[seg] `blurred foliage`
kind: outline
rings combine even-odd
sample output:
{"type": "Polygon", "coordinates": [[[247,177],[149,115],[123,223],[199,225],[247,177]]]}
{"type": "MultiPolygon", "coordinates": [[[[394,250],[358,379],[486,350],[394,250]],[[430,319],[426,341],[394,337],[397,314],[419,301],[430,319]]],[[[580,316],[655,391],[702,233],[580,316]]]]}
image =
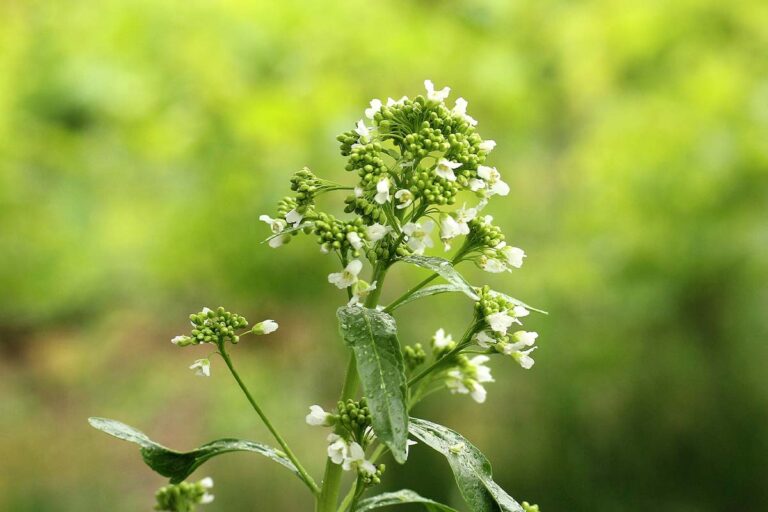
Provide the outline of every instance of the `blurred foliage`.
{"type": "MultiPolygon", "coordinates": [[[[499,361],[485,407],[457,397],[434,398],[417,412],[456,427],[491,456],[497,480],[517,498],[537,501],[545,511],[768,511],[768,387],[765,383],[768,326],[768,3],[758,0],[723,3],[712,0],[470,1],[313,2],[101,0],[6,0],[0,4],[0,348],[0,510],[26,511],[147,510],[162,480],[143,467],[136,452],[89,429],[85,417],[95,414],[126,420],[165,444],[184,449],[223,435],[271,442],[216,361],[211,381],[193,378],[186,367],[196,356],[167,342],[202,304],[227,306],[253,320],[276,318],[283,326],[273,339],[240,344],[234,357],[280,425],[320,474],[324,434],[302,425],[307,404],[334,402],[344,362],[332,312],[345,298],[325,282],[335,264],[306,239],[275,252],[260,244],[268,230],[256,219],[288,191],[288,175],[306,164],[323,177],[345,180],[334,137],[357,120],[370,98],[418,94],[426,77],[466,98],[483,135],[500,143],[491,159],[512,186],[512,195],[491,208],[512,241],[530,253],[524,269],[497,279],[496,286],[551,312],[528,323],[541,334],[536,367],[529,372],[499,361]]],[[[296,481],[258,458],[239,453],[213,461],[200,471],[217,479],[212,510],[309,510],[296,481]]],[[[439,297],[399,310],[403,342],[424,342],[441,325],[457,333],[470,307],[459,297],[439,297]]],[[[430,467],[425,472],[415,463],[387,474],[389,488],[405,487],[457,505],[443,460],[415,446],[414,457],[430,467]]],[[[386,283],[385,298],[394,297],[419,274],[400,270],[386,283]]]]}

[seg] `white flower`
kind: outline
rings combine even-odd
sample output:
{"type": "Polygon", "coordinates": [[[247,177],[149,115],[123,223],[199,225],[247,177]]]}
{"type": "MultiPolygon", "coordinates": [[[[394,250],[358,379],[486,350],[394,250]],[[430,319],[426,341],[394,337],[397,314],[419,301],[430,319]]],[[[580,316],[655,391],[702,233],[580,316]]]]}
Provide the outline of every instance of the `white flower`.
{"type": "Polygon", "coordinates": [[[508,270],[508,268],[504,262],[498,259],[494,258],[490,258],[484,255],[479,258],[478,264],[481,269],[487,272],[494,273],[500,273],[504,272],[508,270]]]}
{"type": "Polygon", "coordinates": [[[391,107],[397,105],[402,105],[409,98],[406,96],[404,96],[397,100],[395,100],[390,97],[387,100],[387,107],[391,107]]]}
{"type": "Polygon", "coordinates": [[[362,240],[357,232],[349,232],[346,237],[351,246],[355,249],[358,250],[362,248],[363,244],[362,240]]]}
{"type": "Polygon", "coordinates": [[[185,346],[190,344],[194,342],[193,341],[191,337],[183,335],[179,335],[172,338],[171,342],[176,345],[181,346],[185,346]]]}
{"type": "Polygon", "coordinates": [[[294,227],[298,226],[303,218],[303,215],[299,213],[296,209],[292,209],[292,210],[288,212],[285,216],[285,220],[294,227]]]}
{"type": "Polygon", "coordinates": [[[465,235],[469,234],[470,230],[468,224],[472,220],[477,216],[478,212],[478,208],[466,208],[465,204],[461,208],[455,211],[455,217],[461,228],[461,234],[465,235]]]}
{"type": "Polygon", "coordinates": [[[534,345],[538,337],[538,333],[521,330],[513,333],[512,337],[516,342],[520,343],[524,346],[528,346],[529,347],[534,345]]]}
{"type": "Polygon", "coordinates": [[[355,188],[354,186],[353,192],[355,197],[358,198],[362,197],[364,193],[364,191],[362,187],[356,186],[355,188]]]}
{"type": "MultiPolygon", "coordinates": [[[[274,219],[266,215],[261,215],[258,219],[268,224],[272,233],[278,235],[287,227],[287,222],[283,219],[274,219]]],[[[290,234],[285,234],[280,236],[276,236],[270,239],[268,243],[270,247],[277,248],[290,240],[290,234]]]]}
{"type": "Polygon", "coordinates": [[[374,223],[366,228],[367,238],[372,242],[376,242],[384,238],[392,229],[390,226],[386,226],[379,223],[374,223]]]}
{"type": "Polygon", "coordinates": [[[449,181],[455,181],[456,177],[453,170],[462,166],[462,164],[457,162],[453,162],[446,159],[442,157],[438,162],[434,170],[435,174],[449,181]]]}
{"type": "Polygon", "coordinates": [[[457,236],[461,235],[461,226],[452,215],[444,213],[440,215],[440,238],[444,243],[446,251],[450,249],[449,240],[457,236]]]}
{"type": "Polygon", "coordinates": [[[489,348],[497,343],[496,339],[486,331],[482,331],[477,333],[474,338],[478,345],[484,348],[489,348]]]}
{"type": "Polygon", "coordinates": [[[327,454],[328,456],[334,464],[342,464],[349,455],[349,447],[346,441],[341,436],[332,433],[326,438],[329,443],[327,450],[327,454]]]}
{"type": "Polygon", "coordinates": [[[404,189],[399,189],[395,194],[395,198],[398,202],[396,209],[402,209],[406,208],[412,204],[414,198],[413,194],[410,190],[404,189]]]}
{"type": "Polygon", "coordinates": [[[368,283],[362,280],[358,280],[355,284],[353,288],[353,295],[347,305],[349,306],[360,305],[367,297],[371,292],[376,289],[377,284],[375,281],[369,285],[368,283]]]}
{"type": "Polygon", "coordinates": [[[278,323],[271,319],[267,319],[257,324],[252,328],[252,332],[257,335],[264,335],[269,334],[276,331],[279,327],[278,323]]]}
{"type": "Polygon", "coordinates": [[[493,331],[503,334],[506,334],[509,327],[514,323],[519,323],[514,316],[510,316],[507,311],[502,311],[500,312],[494,313],[485,317],[485,319],[493,331]]]}
{"type": "Polygon", "coordinates": [[[434,227],[434,222],[430,220],[426,220],[423,224],[410,222],[405,224],[402,229],[405,234],[408,235],[408,245],[415,254],[423,254],[425,249],[433,247],[433,242],[430,235],[434,227]]]}
{"type": "Polygon", "coordinates": [[[365,453],[362,447],[356,442],[349,443],[349,454],[343,462],[342,467],[345,471],[348,471],[354,469],[361,475],[366,476],[373,476],[376,472],[376,466],[365,458],[365,453]]]}
{"type": "Polygon", "coordinates": [[[210,490],[214,486],[213,478],[207,477],[202,479],[198,483],[205,491],[203,495],[200,499],[200,504],[208,504],[214,501],[214,496],[206,491],[210,490]]]}
{"type": "Polygon", "coordinates": [[[211,374],[210,365],[210,361],[207,359],[198,359],[188,368],[195,371],[195,375],[209,377],[211,374]]]}
{"type": "Polygon", "coordinates": [[[367,142],[370,138],[370,130],[365,125],[364,121],[361,118],[357,123],[355,131],[359,136],[361,142],[367,142]]]}
{"type": "Polygon", "coordinates": [[[450,93],[450,87],[444,87],[443,89],[436,91],[433,82],[430,80],[425,80],[424,85],[427,92],[427,99],[439,102],[443,102],[447,98],[450,93]]]}
{"type": "Polygon", "coordinates": [[[443,328],[439,328],[435,333],[432,339],[432,347],[438,351],[445,350],[449,350],[455,347],[455,343],[453,339],[451,334],[446,334],[443,328]]]}
{"type": "Polygon", "coordinates": [[[522,317],[528,316],[531,312],[526,308],[525,307],[520,305],[517,305],[512,308],[512,315],[517,318],[522,317]]]}
{"type": "Polygon", "coordinates": [[[482,179],[474,178],[469,180],[469,186],[472,191],[476,192],[480,190],[484,190],[486,187],[486,183],[482,179]]]}
{"type": "Polygon", "coordinates": [[[310,412],[305,419],[307,424],[311,426],[331,426],[333,421],[333,415],[323,410],[323,408],[318,405],[311,405],[310,408],[310,412]]]}
{"type": "Polygon", "coordinates": [[[377,193],[373,199],[379,204],[384,204],[390,200],[390,190],[391,186],[390,181],[388,177],[382,177],[377,183],[376,187],[377,193]]]}
{"type": "Polygon", "coordinates": [[[485,152],[488,153],[492,151],[496,146],[496,142],[493,140],[488,139],[481,142],[478,146],[480,150],[485,152]]]}
{"type": "Polygon", "coordinates": [[[511,355],[520,366],[524,369],[530,369],[534,365],[535,361],[529,354],[533,351],[539,347],[533,347],[523,351],[517,350],[510,353],[507,355],[511,355]]]}
{"type": "Polygon", "coordinates": [[[373,99],[370,103],[370,108],[365,109],[365,116],[370,119],[373,119],[376,113],[379,112],[382,106],[382,102],[378,99],[373,99]]]}
{"type": "Polygon", "coordinates": [[[453,114],[465,120],[469,125],[473,126],[477,125],[477,121],[466,113],[468,103],[462,96],[456,100],[455,105],[452,111],[453,114]]]}
{"type": "Polygon", "coordinates": [[[355,259],[350,262],[342,272],[328,274],[328,282],[335,285],[340,289],[343,289],[353,285],[358,281],[358,275],[362,269],[363,263],[359,260],[355,259]]]}
{"type": "Polygon", "coordinates": [[[496,195],[505,196],[509,193],[510,189],[506,183],[502,181],[501,176],[495,167],[490,167],[483,165],[479,165],[477,169],[478,177],[484,181],[489,195],[496,195]]]}
{"type": "Polygon", "coordinates": [[[525,252],[519,248],[505,245],[499,250],[504,257],[508,265],[516,268],[520,268],[523,264],[523,260],[526,256],[525,252]]]}

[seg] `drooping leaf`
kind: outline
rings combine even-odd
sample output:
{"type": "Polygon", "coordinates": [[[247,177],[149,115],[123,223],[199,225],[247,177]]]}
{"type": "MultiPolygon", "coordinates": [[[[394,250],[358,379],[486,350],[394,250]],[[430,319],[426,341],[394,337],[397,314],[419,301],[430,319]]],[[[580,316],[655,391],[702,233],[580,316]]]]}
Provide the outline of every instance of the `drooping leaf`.
{"type": "Polygon", "coordinates": [[[355,512],[367,512],[376,509],[396,505],[412,503],[420,503],[437,512],[458,512],[450,507],[419,495],[413,491],[407,489],[394,492],[385,493],[372,497],[368,498],[360,502],[355,509],[355,512]]]}
{"type": "Polygon", "coordinates": [[[464,293],[464,287],[454,284],[448,283],[450,284],[442,284],[426,287],[418,290],[409,296],[390,310],[393,311],[403,305],[418,299],[433,295],[454,292],[460,292],[464,293]]]}
{"type": "Polygon", "coordinates": [[[473,288],[459,272],[455,269],[450,261],[443,258],[437,257],[417,255],[412,255],[401,258],[403,261],[434,271],[450,283],[460,288],[461,291],[474,300],[479,299],[473,288]]]}
{"type": "Polygon", "coordinates": [[[487,458],[474,446],[462,436],[454,431],[444,426],[416,418],[411,418],[409,429],[412,435],[446,457],[450,465],[462,496],[474,512],[523,512],[522,507],[497,484],[493,481],[491,465],[487,458]]]}
{"type": "Polygon", "coordinates": [[[548,315],[548,312],[538,308],[529,305],[515,298],[501,292],[496,291],[492,291],[492,293],[499,296],[507,301],[512,303],[516,305],[522,306],[530,310],[547,315],[548,315]]]}
{"type": "Polygon", "coordinates": [[[405,462],[407,455],[408,418],[406,400],[407,383],[403,359],[397,335],[395,319],[385,312],[356,306],[338,308],[337,314],[342,337],[353,351],[357,364],[358,372],[371,414],[373,427],[377,437],[389,447],[395,459],[401,463],[405,462]]]}
{"type": "Polygon", "coordinates": [[[282,452],[268,446],[253,442],[235,439],[219,439],[203,445],[197,449],[187,452],[180,452],[165,447],[151,440],[142,432],[130,426],[118,421],[104,418],[92,417],[88,421],[95,428],[113,436],[139,445],[144,462],[153,470],[163,476],[170,478],[171,483],[178,483],[184,480],[196,469],[210,458],[225,453],[239,451],[246,451],[258,453],[282,465],[298,475],[298,472],[292,462],[286,458],[282,452]]]}

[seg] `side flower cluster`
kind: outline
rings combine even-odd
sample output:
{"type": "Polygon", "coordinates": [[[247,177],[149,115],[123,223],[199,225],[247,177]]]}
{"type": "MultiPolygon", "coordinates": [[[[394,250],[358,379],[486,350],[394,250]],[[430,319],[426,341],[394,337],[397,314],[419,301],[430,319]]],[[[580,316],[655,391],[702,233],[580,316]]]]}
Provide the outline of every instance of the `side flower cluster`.
{"type": "Polygon", "coordinates": [[[179,484],[165,486],[159,489],[156,494],[156,504],[154,509],[158,511],[181,512],[191,512],[195,510],[197,505],[213,503],[214,497],[209,491],[213,486],[213,481],[209,476],[195,483],[183,482],[179,484]]]}

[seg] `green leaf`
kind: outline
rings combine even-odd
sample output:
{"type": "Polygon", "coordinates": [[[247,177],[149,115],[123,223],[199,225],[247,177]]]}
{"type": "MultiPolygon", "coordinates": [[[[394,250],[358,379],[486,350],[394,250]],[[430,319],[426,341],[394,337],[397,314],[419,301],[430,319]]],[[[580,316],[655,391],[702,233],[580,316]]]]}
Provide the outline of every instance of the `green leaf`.
{"type": "Polygon", "coordinates": [[[144,462],[153,470],[163,476],[170,478],[170,482],[175,484],[184,480],[196,469],[210,458],[225,453],[239,451],[246,451],[258,453],[282,465],[298,475],[298,471],[290,460],[286,458],[282,452],[268,446],[253,442],[235,439],[221,439],[213,441],[189,452],[179,452],[165,447],[151,440],[142,432],[119,421],[103,418],[93,417],[88,420],[93,427],[117,438],[125,440],[139,445],[144,462]]]}
{"type": "Polygon", "coordinates": [[[515,298],[503,293],[494,290],[492,293],[501,297],[507,301],[517,305],[525,307],[527,309],[544,314],[548,315],[548,312],[529,305],[515,298]]]}
{"type": "Polygon", "coordinates": [[[417,255],[402,257],[403,261],[434,271],[450,283],[458,287],[459,289],[473,300],[477,300],[478,297],[474,289],[459,272],[455,269],[450,261],[443,258],[417,255]]]}
{"type": "Polygon", "coordinates": [[[401,491],[385,493],[366,499],[360,502],[355,509],[355,512],[366,512],[376,509],[396,505],[411,503],[421,503],[426,505],[431,510],[446,512],[457,512],[455,509],[429,499],[425,498],[410,490],[399,490],[401,491]]]}
{"type": "Polygon", "coordinates": [[[364,394],[367,398],[372,420],[373,428],[378,438],[389,447],[396,461],[403,464],[407,458],[408,418],[406,400],[407,383],[402,353],[397,336],[396,322],[393,317],[384,312],[357,306],[338,308],[337,314],[342,337],[353,350],[364,394]]]}
{"type": "Polygon", "coordinates": [[[497,484],[492,480],[492,469],[489,461],[480,451],[462,436],[449,428],[427,421],[411,417],[409,429],[411,434],[446,457],[450,465],[462,496],[474,512],[495,512],[499,510],[506,512],[523,512],[522,507],[497,484]]]}
{"type": "Polygon", "coordinates": [[[423,288],[418,290],[409,296],[390,310],[393,311],[403,305],[418,299],[433,295],[454,292],[464,292],[464,288],[465,287],[453,284],[440,284],[423,288]]]}

